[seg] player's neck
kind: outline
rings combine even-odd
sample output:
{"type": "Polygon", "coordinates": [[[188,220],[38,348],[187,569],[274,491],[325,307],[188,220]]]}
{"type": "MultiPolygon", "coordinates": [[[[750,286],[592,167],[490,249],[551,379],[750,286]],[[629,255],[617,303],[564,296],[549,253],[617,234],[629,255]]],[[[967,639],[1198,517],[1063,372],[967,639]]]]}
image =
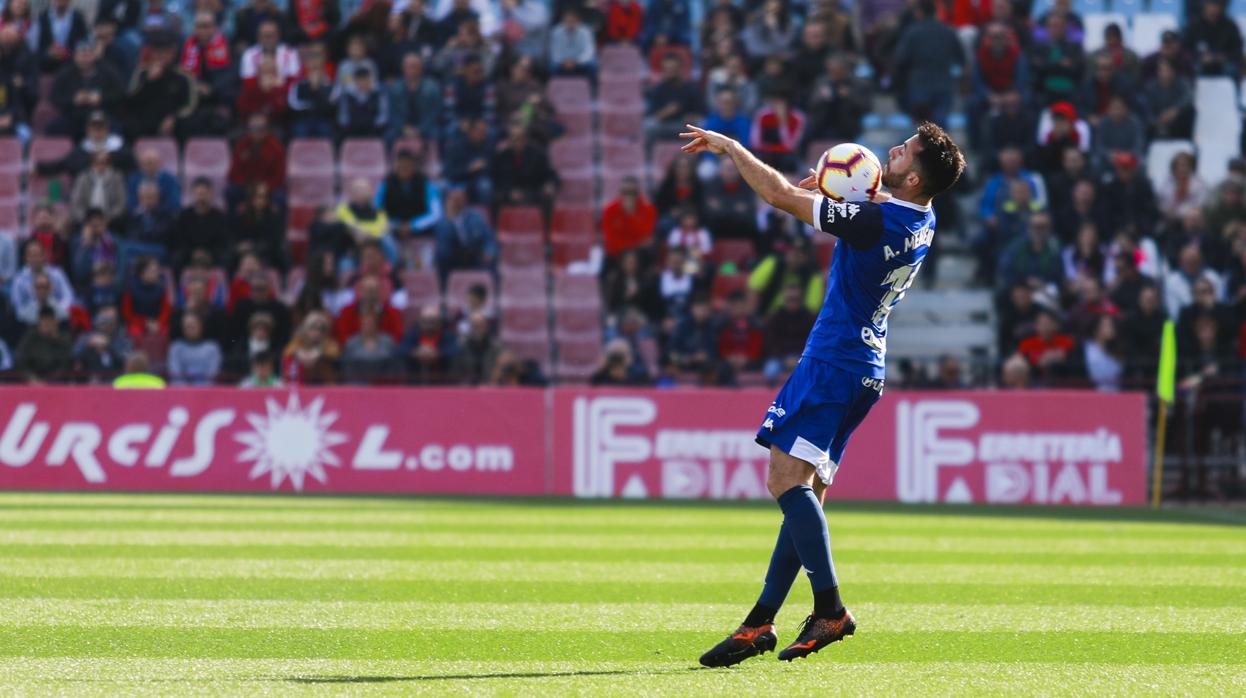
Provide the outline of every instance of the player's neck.
{"type": "Polygon", "coordinates": [[[928,210],[931,205],[931,197],[926,197],[907,192],[903,192],[891,191],[891,200],[900,205],[910,208],[922,210],[928,210]]]}

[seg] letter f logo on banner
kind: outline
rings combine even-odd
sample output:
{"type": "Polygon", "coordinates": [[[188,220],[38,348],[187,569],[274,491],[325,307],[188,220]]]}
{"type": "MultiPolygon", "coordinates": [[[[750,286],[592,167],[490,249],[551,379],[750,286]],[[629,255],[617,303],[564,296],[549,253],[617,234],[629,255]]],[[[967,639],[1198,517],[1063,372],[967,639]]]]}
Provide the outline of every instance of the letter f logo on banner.
{"type": "Polygon", "coordinates": [[[615,495],[614,470],[616,462],[640,462],[651,456],[652,444],[650,438],[643,435],[619,435],[614,430],[621,426],[647,426],[656,418],[656,407],[651,399],[632,397],[607,397],[591,398],[579,397],[574,402],[574,449],[573,492],[576,497],[609,497],[615,495]]]}
{"type": "Polygon", "coordinates": [[[966,429],[976,425],[980,417],[979,408],[971,402],[956,400],[924,400],[912,402],[906,400],[899,403],[897,409],[897,497],[901,502],[926,503],[941,501],[938,476],[940,468],[948,466],[965,466],[972,462],[975,456],[974,444],[970,439],[941,437],[940,429],[966,429]]]}

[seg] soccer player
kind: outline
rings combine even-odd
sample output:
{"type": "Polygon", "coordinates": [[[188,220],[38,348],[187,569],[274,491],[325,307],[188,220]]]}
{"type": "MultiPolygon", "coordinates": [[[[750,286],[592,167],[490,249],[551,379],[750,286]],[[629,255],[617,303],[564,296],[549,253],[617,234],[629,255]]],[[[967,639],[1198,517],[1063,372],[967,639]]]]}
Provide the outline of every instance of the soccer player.
{"type": "Polygon", "coordinates": [[[924,122],[913,136],[889,151],[881,179],[891,194],[880,194],[874,202],[850,203],[833,201],[818,193],[813,176],[795,185],[729,137],[689,125],[683,152],[729,156],[750,186],[771,205],[840,240],[829,273],[825,300],[797,365],[764,416],[755,441],[770,450],[767,486],[784,515],[760,597],[739,628],[699,659],[704,666],[730,666],[777,648],[774,620],[801,568],[805,569],[813,589],[814,607],[795,640],[777,655],[785,662],[804,657],[855,632],[855,619],[842,602],[832,562],[828,526],[821,502],[841,462],[848,438],[883,393],[888,316],[910,286],[929,249],[936,223],[930,200],[953,185],[964,170],[964,158],[951,138],[938,126],[924,122]]]}

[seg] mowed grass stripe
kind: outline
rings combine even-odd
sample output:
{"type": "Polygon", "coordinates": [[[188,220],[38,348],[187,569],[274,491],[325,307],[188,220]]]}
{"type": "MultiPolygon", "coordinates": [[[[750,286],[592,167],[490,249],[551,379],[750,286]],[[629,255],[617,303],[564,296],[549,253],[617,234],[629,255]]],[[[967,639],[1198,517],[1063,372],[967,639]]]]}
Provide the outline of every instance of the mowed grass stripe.
{"type": "MultiPolygon", "coordinates": [[[[0,546],[0,556],[28,558],[66,557],[81,558],[219,558],[377,560],[461,560],[466,555],[461,548],[446,546],[315,546],[253,545],[9,545],[0,546]]],[[[1049,546],[1046,551],[974,552],[954,549],[912,550],[873,549],[867,545],[861,546],[834,545],[834,557],[837,562],[979,564],[1038,564],[1071,565],[1085,564],[1167,568],[1177,565],[1200,566],[1246,566],[1246,555],[1205,552],[1162,553],[1162,563],[1156,553],[1067,551],[1049,546]]],[[[573,549],[549,547],[524,547],[503,543],[472,547],[471,556],[475,559],[498,561],[663,562],[721,562],[725,558],[723,551],[715,549],[663,548],[652,549],[597,547],[573,549]]],[[[769,561],[770,545],[759,545],[730,553],[729,558],[743,565],[753,564],[763,566],[769,561]]]]}
{"type": "MultiPolygon", "coordinates": [[[[416,601],[450,603],[518,603],[541,602],[586,603],[703,603],[707,599],[723,599],[746,611],[761,589],[761,579],[728,583],[712,579],[662,583],[631,579],[625,584],[594,581],[529,582],[462,579],[409,581],[278,578],[216,579],[199,578],[37,577],[0,577],[0,598],[96,599],[100,598],[327,601],[416,601]]],[[[1243,593],[1239,587],[1184,585],[1085,585],[1070,581],[1029,584],[1007,583],[934,583],[918,579],[906,582],[865,583],[846,579],[843,588],[848,604],[902,602],[933,604],[954,601],[971,604],[1012,604],[1150,606],[1205,608],[1243,605],[1243,593]]],[[[808,584],[799,579],[788,606],[797,609],[808,604],[808,584]]]]}
{"type": "MultiPolygon", "coordinates": [[[[287,628],[261,629],[62,626],[0,628],[0,656],[117,657],[291,658],[314,657],[354,659],[453,658],[463,660],[539,660],[566,653],[580,661],[652,659],[656,654],[680,657],[692,662],[708,642],[716,641],[725,630],[709,627],[701,631],[551,631],[514,628],[489,630],[488,636],[468,630],[417,628],[404,630],[287,628]]],[[[1096,631],[1059,632],[944,632],[935,637],[925,631],[895,632],[864,630],[832,653],[836,662],[874,661],[880,656],[904,656],[909,662],[952,661],[1027,661],[1038,655],[1052,661],[1158,664],[1208,663],[1246,664],[1242,649],[1246,633],[1156,633],[1141,643],[1136,635],[1096,631]]]]}
{"type": "MultiPolygon", "coordinates": [[[[772,548],[778,522],[726,535],[720,530],[716,532],[681,531],[678,536],[669,536],[670,529],[648,534],[622,529],[612,533],[582,533],[572,526],[535,533],[515,532],[503,526],[487,532],[461,531],[436,532],[389,530],[284,529],[196,527],[181,529],[162,527],[117,528],[81,526],[70,530],[27,528],[0,529],[0,548],[11,545],[213,545],[242,546],[257,545],[367,547],[431,547],[470,548],[517,547],[571,550],[606,547],[623,550],[684,549],[727,551],[772,548]]],[[[981,552],[1048,552],[1069,550],[1071,554],[1094,551],[1163,554],[1170,552],[1194,552],[1241,555],[1246,529],[1231,541],[1206,538],[1191,530],[1189,540],[1165,542],[1145,536],[1093,539],[1059,536],[1030,541],[1020,538],[946,538],[932,535],[924,540],[917,536],[893,536],[844,533],[833,524],[831,532],[833,549],[905,550],[937,550],[981,552]]]]}
{"type": "MultiPolygon", "coordinates": [[[[406,629],[432,627],[443,629],[487,630],[521,626],[535,630],[639,631],[652,630],[703,631],[720,621],[725,627],[741,616],[742,606],[725,604],[619,603],[524,603],[354,602],[168,600],[99,599],[99,600],[32,599],[0,599],[0,626],[50,626],[59,625],[145,627],[406,629]]],[[[1226,607],[1194,609],[1159,606],[1013,605],[863,603],[852,605],[860,626],[875,631],[981,632],[1002,631],[1051,632],[1084,631],[1109,631],[1126,633],[1187,632],[1193,627],[1212,633],[1246,633],[1246,607],[1226,607]]],[[[791,630],[801,609],[782,614],[791,630]]]]}
{"type": "Polygon", "coordinates": [[[412,660],[303,660],[103,658],[74,659],[14,657],[0,665],[0,680],[7,685],[26,686],[35,694],[83,693],[112,696],[138,685],[145,691],[185,696],[186,692],[253,696],[267,694],[320,696],[330,691],[372,695],[394,695],[463,693],[469,695],[580,695],[669,696],[675,687],[689,692],[684,695],[721,695],[740,692],[742,683],[764,681],[767,693],[809,695],[812,678],[821,683],[833,680],[835,693],[846,695],[982,695],[1051,694],[1057,686],[1061,695],[1136,695],[1175,691],[1191,695],[1239,695],[1246,684],[1246,666],[1209,664],[1160,665],[1036,662],[853,662],[851,671],[837,671],[835,659],[821,657],[792,667],[772,660],[754,660],[727,672],[694,668],[676,658],[631,662],[511,661],[501,665],[494,661],[412,660]]]}
{"type": "MultiPolygon", "coordinates": [[[[255,559],[223,558],[32,558],[0,557],[0,577],[142,577],[236,579],[268,578],[425,581],[446,580],[563,582],[605,580],[620,584],[635,581],[663,583],[695,580],[756,581],[763,572],[761,565],[736,562],[700,563],[565,562],[472,560],[416,561],[372,560],[362,564],[357,560],[255,559]]],[[[1062,577],[1086,585],[1193,585],[1246,587],[1246,567],[1220,566],[1157,568],[1144,575],[1131,567],[1094,565],[1058,566],[1035,564],[1001,564],[877,563],[860,562],[839,564],[838,575],[844,583],[875,583],[910,577],[933,583],[1003,583],[1036,584],[1062,577]]]]}

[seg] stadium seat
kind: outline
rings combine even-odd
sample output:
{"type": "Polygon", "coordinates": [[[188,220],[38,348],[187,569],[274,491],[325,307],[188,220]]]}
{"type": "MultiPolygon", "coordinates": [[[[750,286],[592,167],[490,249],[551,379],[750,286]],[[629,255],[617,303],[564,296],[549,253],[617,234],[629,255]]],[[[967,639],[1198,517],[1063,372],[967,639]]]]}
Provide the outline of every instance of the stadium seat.
{"type": "Polygon", "coordinates": [[[559,273],[554,276],[554,305],[556,309],[573,307],[590,308],[602,308],[602,304],[600,285],[598,279],[592,276],[559,273]]]}
{"type": "Polygon", "coordinates": [[[506,346],[511,350],[522,360],[535,362],[540,366],[543,373],[549,375],[551,364],[551,344],[547,335],[546,337],[516,339],[506,342],[506,346]]]}
{"type": "Polygon", "coordinates": [[[312,207],[333,205],[335,197],[332,175],[321,174],[301,175],[289,177],[287,182],[288,192],[288,201],[291,206],[299,206],[312,207]]]}
{"type": "Polygon", "coordinates": [[[626,111],[605,111],[601,116],[603,142],[625,142],[639,145],[643,141],[644,127],[644,115],[642,110],[637,109],[626,111]]]}
{"type": "Polygon", "coordinates": [[[595,241],[593,237],[572,237],[555,235],[551,237],[551,260],[556,269],[560,270],[575,262],[583,262],[590,259],[595,241]]]}
{"type": "Polygon", "coordinates": [[[549,80],[546,89],[546,96],[559,112],[587,112],[591,111],[592,101],[590,85],[587,78],[575,77],[554,77],[549,80]]]}
{"type": "Polygon", "coordinates": [[[438,279],[435,271],[408,269],[401,273],[400,279],[407,301],[405,317],[408,325],[414,319],[418,318],[419,312],[424,306],[432,304],[441,305],[441,296],[438,279]]]}
{"type": "MultiPolygon", "coordinates": [[[[1184,11],[1183,0],[1149,0],[1148,7],[1149,12],[1160,14],[1167,14],[1180,21],[1184,11]]],[[[1234,15],[1239,13],[1230,13],[1234,15]]]]}
{"type": "Polygon", "coordinates": [[[524,234],[499,233],[500,263],[506,267],[519,268],[538,268],[543,269],[545,262],[545,243],[541,237],[524,234]]]}
{"type": "Polygon", "coordinates": [[[15,172],[0,170],[0,205],[4,205],[15,206],[20,203],[21,197],[21,186],[20,175],[15,172]]]}
{"type": "Polygon", "coordinates": [[[600,309],[588,307],[562,307],[555,310],[555,337],[559,342],[568,339],[581,339],[591,335],[601,336],[602,330],[602,314],[600,309]]]}
{"type": "Polygon", "coordinates": [[[601,194],[603,203],[608,203],[619,197],[618,196],[624,177],[631,176],[626,173],[616,173],[606,170],[601,174],[601,194]]]}
{"type": "Polygon", "coordinates": [[[500,209],[496,227],[499,234],[524,235],[540,237],[544,235],[545,225],[544,218],[539,207],[532,206],[505,206],[500,209]]]}
{"type": "Polygon", "coordinates": [[[167,336],[161,335],[150,335],[142,338],[135,343],[135,348],[145,353],[150,361],[153,369],[158,372],[163,370],[167,357],[170,342],[167,336]]]}
{"type": "Polygon", "coordinates": [[[1237,88],[1228,77],[1199,77],[1196,82],[1194,98],[1196,112],[1194,132],[1194,139],[1198,154],[1198,173],[1205,182],[1212,183],[1220,182],[1225,176],[1229,160],[1240,151],[1241,120],[1237,118],[1225,118],[1226,114],[1238,114],[1237,88]]]}
{"type": "Polygon", "coordinates": [[[1073,12],[1084,17],[1089,14],[1106,12],[1108,8],[1108,0],[1073,0],[1072,7],[1073,12]]]}
{"type": "MultiPolygon", "coordinates": [[[[1144,0],[1112,0],[1111,8],[1114,12],[1122,14],[1132,22],[1138,15],[1143,13],[1144,9],[1144,0]]],[[[1131,43],[1130,48],[1138,52],[1139,57],[1145,55],[1131,43]]]]}
{"type": "Polygon", "coordinates": [[[559,188],[555,198],[556,205],[563,206],[593,206],[595,201],[595,181],[590,177],[582,178],[563,178],[559,184],[559,188]]]}
{"type": "Polygon", "coordinates": [[[340,152],[339,167],[343,184],[354,178],[362,177],[378,181],[386,176],[388,169],[384,142],[378,138],[350,138],[343,141],[340,152]]]}
{"type": "Polygon", "coordinates": [[[35,167],[38,163],[60,159],[69,153],[73,146],[69,139],[58,137],[37,137],[32,140],[30,147],[30,177],[28,183],[28,201],[35,203],[48,197],[51,186],[51,182],[56,181],[60,183],[60,200],[65,201],[69,199],[69,179],[63,176],[51,177],[43,177],[35,173],[35,167]]]}
{"type": "Polygon", "coordinates": [[[460,311],[467,306],[467,298],[469,290],[474,285],[481,284],[486,287],[489,299],[496,303],[496,296],[493,277],[489,272],[473,270],[461,270],[452,272],[447,279],[445,298],[447,309],[453,312],[460,311]]]}
{"type": "Polygon", "coordinates": [[[681,156],[680,149],[683,145],[677,141],[657,141],[651,146],[650,161],[650,178],[655,188],[663,179],[672,161],[681,156]]]}
{"type": "Polygon", "coordinates": [[[1146,171],[1149,179],[1154,187],[1158,187],[1168,177],[1172,158],[1180,152],[1196,153],[1193,143],[1187,140],[1177,139],[1153,140],[1148,149],[1146,159],[1146,171]]]}
{"type": "MultiPolygon", "coordinates": [[[[30,118],[30,126],[35,133],[46,133],[48,129],[60,115],[59,110],[49,101],[45,98],[38,101],[30,118]]],[[[47,94],[45,91],[40,94],[47,94]]]]}
{"type": "Polygon", "coordinates": [[[558,358],[555,371],[557,377],[561,380],[571,382],[586,382],[597,369],[600,362],[602,346],[601,337],[594,338],[587,338],[558,342],[558,358]]]}
{"type": "Polygon", "coordinates": [[[1083,15],[1084,34],[1083,39],[1083,47],[1087,54],[1103,47],[1104,43],[1104,31],[1108,25],[1115,23],[1119,25],[1122,31],[1122,36],[1126,46],[1131,46],[1131,38],[1130,29],[1127,17],[1123,14],[1116,12],[1096,12],[1083,15]]]}
{"type": "Polygon", "coordinates": [[[621,82],[615,82],[610,85],[608,89],[603,89],[600,100],[603,115],[609,111],[645,111],[645,102],[641,83],[621,82]]]}
{"type": "Polygon", "coordinates": [[[594,239],[598,217],[597,210],[593,208],[581,206],[562,206],[555,209],[552,214],[550,231],[551,237],[556,236],[565,238],[594,239]]]}
{"type": "Polygon", "coordinates": [[[0,138],[0,173],[8,173],[19,174],[22,170],[23,163],[22,146],[21,142],[17,138],[11,137],[0,138]]]}
{"type": "Polygon", "coordinates": [[[22,238],[25,234],[21,227],[20,220],[21,209],[20,202],[16,201],[9,202],[0,202],[0,233],[14,239],[22,238]]]}
{"type": "Polygon", "coordinates": [[[499,304],[503,307],[538,307],[545,308],[548,304],[547,288],[548,273],[543,265],[537,269],[520,270],[514,269],[507,270],[501,278],[499,293],[499,304]]]}
{"type": "Polygon", "coordinates": [[[334,156],[332,140],[324,139],[294,139],[290,142],[287,154],[287,171],[292,174],[296,173],[300,176],[325,175],[333,176],[334,172],[334,156]]]}
{"type": "Polygon", "coordinates": [[[646,172],[646,168],[643,148],[633,144],[607,141],[602,146],[602,160],[603,170],[609,172],[613,175],[629,175],[644,179],[646,172]]]}
{"type": "Polygon", "coordinates": [[[1168,30],[1178,31],[1179,24],[1176,16],[1165,13],[1152,13],[1137,14],[1133,19],[1130,48],[1137,52],[1139,56],[1146,56],[1159,51],[1162,41],[1162,34],[1168,30]]]}
{"type": "Polygon", "coordinates": [[[571,138],[563,137],[551,143],[549,150],[550,162],[562,179],[588,177],[592,177],[593,155],[593,144],[591,138],[571,138]]]}
{"type": "Polygon", "coordinates": [[[612,44],[601,49],[599,53],[599,73],[604,74],[616,72],[630,72],[643,71],[645,67],[645,61],[637,47],[630,44],[612,44]]]}
{"type": "Polygon", "coordinates": [[[729,262],[734,263],[739,269],[747,268],[755,258],[755,250],[753,241],[746,239],[724,239],[713,242],[712,257],[715,264],[719,265],[729,262]]]}
{"type": "Polygon", "coordinates": [[[577,112],[559,111],[557,117],[558,121],[565,130],[563,138],[587,138],[592,136],[593,130],[592,114],[585,112],[577,112]]]}
{"type": "MultiPolygon", "coordinates": [[[[219,138],[191,138],[186,142],[182,160],[183,180],[188,185],[199,177],[204,177],[212,181],[219,201],[223,201],[223,191],[226,180],[231,155],[227,141],[219,138]]],[[[190,187],[184,186],[184,195],[189,197],[190,187]]]]}
{"type": "Polygon", "coordinates": [[[162,167],[176,175],[181,173],[181,166],[180,155],[177,143],[173,138],[140,138],[135,142],[133,150],[135,157],[145,149],[154,147],[160,154],[162,167]]]}
{"type": "Polygon", "coordinates": [[[548,313],[546,305],[534,306],[513,305],[503,307],[501,311],[500,328],[501,339],[505,343],[514,339],[522,340],[548,338],[549,334],[548,313]]]}

